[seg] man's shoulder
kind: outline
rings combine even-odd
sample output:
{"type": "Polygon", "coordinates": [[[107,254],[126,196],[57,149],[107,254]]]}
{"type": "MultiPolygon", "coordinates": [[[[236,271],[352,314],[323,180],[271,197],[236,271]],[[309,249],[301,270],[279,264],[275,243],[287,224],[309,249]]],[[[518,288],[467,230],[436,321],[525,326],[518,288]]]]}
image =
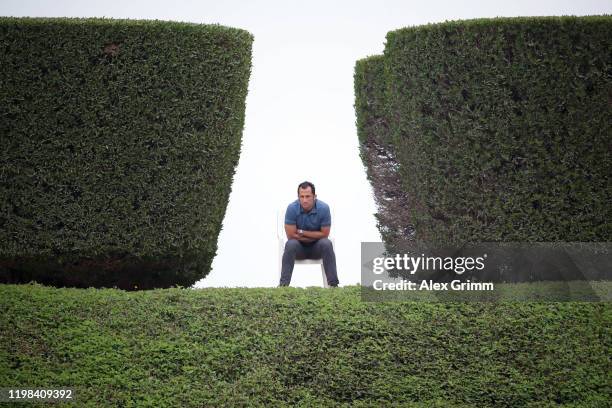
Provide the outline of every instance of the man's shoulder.
{"type": "Polygon", "coordinates": [[[286,211],[288,212],[299,213],[299,200],[296,200],[288,204],[286,211]]]}
{"type": "Polygon", "coordinates": [[[296,220],[299,214],[299,209],[300,208],[296,206],[296,202],[299,207],[299,201],[297,200],[288,205],[286,210],[285,213],[285,224],[290,224],[292,225],[296,223],[296,220]]]}
{"type": "Polygon", "coordinates": [[[317,203],[317,211],[322,210],[320,211],[325,211],[329,212],[330,210],[330,208],[328,204],[318,199],[317,199],[316,205],[317,203]]]}

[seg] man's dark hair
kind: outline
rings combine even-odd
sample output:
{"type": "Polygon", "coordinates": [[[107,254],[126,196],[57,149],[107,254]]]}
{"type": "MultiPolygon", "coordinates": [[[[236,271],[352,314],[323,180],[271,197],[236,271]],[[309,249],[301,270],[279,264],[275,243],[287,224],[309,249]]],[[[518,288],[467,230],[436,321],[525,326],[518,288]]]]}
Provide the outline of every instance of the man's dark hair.
{"type": "Polygon", "coordinates": [[[315,188],[314,184],[308,181],[303,181],[305,182],[300,183],[297,191],[299,195],[299,189],[305,189],[309,187],[310,187],[313,195],[315,194],[315,188]]]}

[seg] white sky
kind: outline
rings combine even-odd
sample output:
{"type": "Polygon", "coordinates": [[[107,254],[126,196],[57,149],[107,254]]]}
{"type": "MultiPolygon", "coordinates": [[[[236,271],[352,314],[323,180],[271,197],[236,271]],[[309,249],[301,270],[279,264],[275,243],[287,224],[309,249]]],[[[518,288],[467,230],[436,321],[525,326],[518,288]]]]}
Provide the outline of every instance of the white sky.
{"type": "MultiPolygon", "coordinates": [[[[276,211],[295,199],[298,182],[309,180],[316,185],[318,197],[330,205],[333,213],[332,234],[335,238],[338,272],[341,286],[360,282],[360,242],[380,240],[373,214],[376,210],[371,190],[359,157],[354,114],[353,71],[356,60],[383,52],[386,32],[398,28],[452,20],[504,16],[581,15],[612,14],[612,0],[575,0],[453,1],[431,0],[407,1],[389,0],[369,1],[353,0],[268,1],[206,0],[193,1],[121,0],[90,1],[78,0],[0,0],[0,16],[62,17],[96,17],[169,20],[219,24],[246,29],[254,35],[252,75],[250,79],[241,157],[236,173],[212,272],[194,287],[221,286],[239,287],[276,286],[278,282],[278,247],[276,235],[276,211]]],[[[291,286],[322,285],[320,270],[314,266],[296,266],[291,286]]]]}

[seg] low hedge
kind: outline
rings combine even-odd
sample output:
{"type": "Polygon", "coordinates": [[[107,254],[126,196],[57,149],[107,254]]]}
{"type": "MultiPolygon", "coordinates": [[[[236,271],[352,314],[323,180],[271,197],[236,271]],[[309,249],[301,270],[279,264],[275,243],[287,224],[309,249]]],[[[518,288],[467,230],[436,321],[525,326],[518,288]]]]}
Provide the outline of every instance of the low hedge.
{"type": "Polygon", "coordinates": [[[252,35],[243,30],[220,26],[171,22],[92,19],[0,18],[0,145],[0,230],[0,282],[27,282],[32,279],[57,285],[90,286],[115,286],[128,289],[188,285],[208,275],[229,196],[234,170],[239,158],[248,80],[250,76],[252,35]]]}
{"type": "Polygon", "coordinates": [[[359,286],[328,290],[320,288],[159,289],[151,291],[129,292],[112,289],[61,289],[30,285],[0,285],[0,383],[5,387],[75,387],[75,406],[199,407],[204,406],[296,406],[517,407],[607,407],[610,393],[611,313],[610,303],[443,303],[409,302],[372,303],[361,301],[359,286]]]}

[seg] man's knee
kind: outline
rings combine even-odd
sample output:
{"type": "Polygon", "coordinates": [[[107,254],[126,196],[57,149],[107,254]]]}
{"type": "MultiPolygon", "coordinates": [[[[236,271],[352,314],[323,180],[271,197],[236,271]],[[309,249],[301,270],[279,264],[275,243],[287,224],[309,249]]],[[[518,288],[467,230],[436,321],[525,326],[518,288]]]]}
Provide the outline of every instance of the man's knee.
{"type": "Polygon", "coordinates": [[[323,238],[319,240],[320,245],[323,252],[328,252],[333,251],[333,246],[331,240],[330,240],[327,238],[323,238]]]}
{"type": "Polygon", "coordinates": [[[299,241],[295,239],[290,239],[286,242],[285,247],[285,252],[291,252],[295,253],[299,249],[301,245],[299,241]]]}

